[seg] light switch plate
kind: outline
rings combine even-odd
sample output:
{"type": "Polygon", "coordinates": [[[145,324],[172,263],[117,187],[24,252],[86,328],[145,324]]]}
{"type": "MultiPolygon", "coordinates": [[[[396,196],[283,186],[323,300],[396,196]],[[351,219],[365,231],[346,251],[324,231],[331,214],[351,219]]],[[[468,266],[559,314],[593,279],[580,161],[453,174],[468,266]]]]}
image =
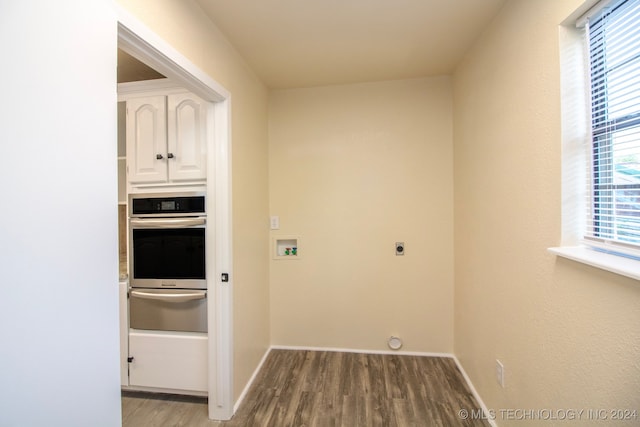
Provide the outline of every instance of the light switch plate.
{"type": "Polygon", "coordinates": [[[270,219],[270,229],[273,230],[279,230],[280,226],[279,225],[279,216],[271,216],[270,219]]]}

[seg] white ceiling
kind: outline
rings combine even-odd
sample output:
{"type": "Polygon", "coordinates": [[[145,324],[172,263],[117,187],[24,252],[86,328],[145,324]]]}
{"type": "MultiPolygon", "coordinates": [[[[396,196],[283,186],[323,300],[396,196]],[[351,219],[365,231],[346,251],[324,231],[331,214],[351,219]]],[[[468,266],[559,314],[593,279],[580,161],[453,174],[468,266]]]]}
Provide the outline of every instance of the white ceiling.
{"type": "Polygon", "coordinates": [[[507,0],[232,0],[196,0],[210,18],[226,36],[260,78],[271,88],[287,88],[409,78],[446,74],[451,72],[462,56],[507,0]]]}

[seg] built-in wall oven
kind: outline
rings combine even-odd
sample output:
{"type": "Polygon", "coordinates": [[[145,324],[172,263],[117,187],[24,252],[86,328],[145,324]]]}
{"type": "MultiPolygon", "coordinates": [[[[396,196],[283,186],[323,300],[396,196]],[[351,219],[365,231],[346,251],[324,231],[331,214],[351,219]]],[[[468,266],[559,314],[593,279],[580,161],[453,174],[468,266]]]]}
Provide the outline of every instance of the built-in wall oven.
{"type": "Polygon", "coordinates": [[[129,195],[129,272],[130,278],[129,301],[129,320],[131,329],[170,331],[207,332],[207,307],[206,242],[205,235],[206,227],[205,194],[200,192],[183,192],[181,193],[133,194],[129,195]]]}

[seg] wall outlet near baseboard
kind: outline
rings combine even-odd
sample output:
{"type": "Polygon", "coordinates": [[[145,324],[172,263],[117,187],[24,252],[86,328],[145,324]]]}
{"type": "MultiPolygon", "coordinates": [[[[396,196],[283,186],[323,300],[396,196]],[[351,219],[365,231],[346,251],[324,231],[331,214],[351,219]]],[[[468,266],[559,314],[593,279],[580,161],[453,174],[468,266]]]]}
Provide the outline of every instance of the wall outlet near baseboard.
{"type": "Polygon", "coordinates": [[[495,368],[496,379],[499,385],[504,388],[505,384],[504,379],[504,366],[497,358],[495,368]]]}

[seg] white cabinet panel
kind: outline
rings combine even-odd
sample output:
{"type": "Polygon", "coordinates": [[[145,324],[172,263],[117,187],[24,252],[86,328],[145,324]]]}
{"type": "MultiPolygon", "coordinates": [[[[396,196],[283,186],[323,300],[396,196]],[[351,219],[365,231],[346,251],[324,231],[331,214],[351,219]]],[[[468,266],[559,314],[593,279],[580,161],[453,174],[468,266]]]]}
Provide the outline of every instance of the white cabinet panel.
{"type": "Polygon", "coordinates": [[[134,359],[129,365],[129,385],[165,389],[205,392],[208,390],[207,338],[206,334],[161,332],[149,331],[131,330],[129,336],[129,355],[134,359]]]}
{"type": "Polygon", "coordinates": [[[140,183],[162,182],[167,180],[167,154],[166,121],[166,96],[150,96],[142,98],[134,98],[127,101],[127,127],[126,131],[127,137],[126,145],[127,149],[128,176],[129,182],[140,183]]]}
{"type": "Polygon", "coordinates": [[[169,170],[169,179],[178,181],[199,180],[206,180],[206,154],[207,132],[207,103],[193,94],[185,93],[183,94],[173,94],[168,96],[168,152],[174,155],[168,160],[169,170]]]}

